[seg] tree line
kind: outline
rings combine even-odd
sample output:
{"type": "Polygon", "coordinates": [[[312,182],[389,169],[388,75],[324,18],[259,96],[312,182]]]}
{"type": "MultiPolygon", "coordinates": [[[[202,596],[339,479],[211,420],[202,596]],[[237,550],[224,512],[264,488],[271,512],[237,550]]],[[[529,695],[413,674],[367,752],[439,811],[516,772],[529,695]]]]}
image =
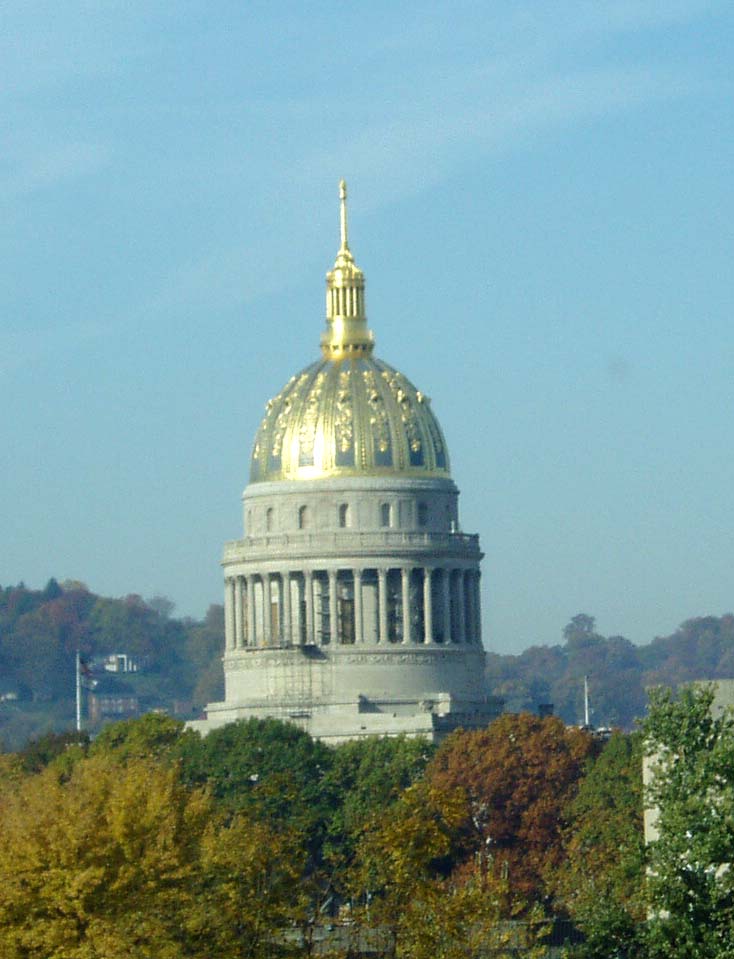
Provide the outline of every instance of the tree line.
{"type": "Polygon", "coordinates": [[[453,732],[438,748],[420,740],[374,737],[329,748],[292,724],[253,719],[224,726],[204,737],[159,713],[107,726],[92,743],[84,733],[45,734],[15,753],[0,754],[0,955],[5,959],[119,959],[142,956],[200,959],[285,959],[318,955],[344,959],[368,954],[380,959],[456,959],[539,955],[560,921],[569,935],[566,959],[728,959],[734,942],[734,828],[734,713],[713,708],[714,688],[697,684],[674,692],[658,686],[640,731],[601,740],[584,728],[568,727],[557,718],[505,713],[483,730],[453,732]],[[658,837],[645,846],[642,825],[643,806],[654,807],[658,837]],[[643,753],[651,771],[650,783],[642,786],[643,753]]]}
{"type": "Polygon", "coordinates": [[[510,956],[544,942],[556,917],[564,917],[586,935],[585,955],[592,956],[599,931],[626,946],[643,916],[640,752],[638,737],[616,734],[604,745],[583,730],[566,727],[558,718],[506,713],[482,731],[456,731],[437,748],[420,740],[372,738],[329,748],[296,727],[273,720],[241,720],[202,737],[171,717],[154,714],[107,726],[93,742],[75,733],[44,735],[16,753],[0,755],[0,955],[13,959],[73,959],[85,957],[269,957],[370,954],[398,959],[450,959],[472,955],[510,956]]]}
{"type": "Polygon", "coordinates": [[[734,615],[704,616],[686,620],[672,635],[654,638],[649,644],[637,646],[621,635],[603,636],[597,631],[594,617],[578,613],[563,629],[562,642],[554,646],[531,645],[517,656],[488,653],[487,678],[491,691],[505,700],[505,708],[512,711],[536,711],[542,703],[552,703],[556,713],[568,723],[581,723],[584,717],[584,676],[588,678],[593,725],[634,730],[636,721],[646,714],[648,688],[660,685],[671,687],[701,680],[734,678],[734,615]]]}

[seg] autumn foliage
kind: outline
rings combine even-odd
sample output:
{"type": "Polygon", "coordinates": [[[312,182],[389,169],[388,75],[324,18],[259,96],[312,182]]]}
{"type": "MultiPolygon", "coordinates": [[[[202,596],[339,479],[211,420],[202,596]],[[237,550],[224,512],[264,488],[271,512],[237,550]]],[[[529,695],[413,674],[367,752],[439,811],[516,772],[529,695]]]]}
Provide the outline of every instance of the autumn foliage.
{"type": "Polygon", "coordinates": [[[517,894],[530,902],[543,896],[545,878],[562,857],[561,839],[565,808],[575,794],[586,763],[593,753],[593,740],[589,734],[579,729],[565,727],[559,719],[552,717],[541,718],[528,714],[505,714],[484,730],[455,733],[447,738],[427,771],[427,778],[433,787],[445,791],[461,790],[466,794],[468,815],[463,856],[467,860],[482,856],[498,876],[506,876],[517,894]]]}
{"type": "Polygon", "coordinates": [[[252,959],[324,954],[323,930],[336,929],[328,955],[345,957],[366,950],[386,959],[463,959],[467,954],[500,956],[531,947],[547,929],[548,917],[560,913],[593,927],[593,884],[606,876],[607,898],[627,915],[636,889],[614,851],[618,835],[633,849],[638,826],[629,820],[630,802],[604,794],[605,768],[620,781],[629,754],[619,747],[600,765],[591,735],[552,718],[507,714],[482,731],[452,733],[438,749],[413,739],[370,739],[328,749],[297,728],[271,720],[240,722],[202,739],[177,721],[154,714],[110,727],[92,743],[69,735],[45,738],[17,755],[0,755],[0,959],[116,959],[131,956],[252,959]],[[597,844],[596,871],[590,876],[581,863],[591,844],[597,844]]]}

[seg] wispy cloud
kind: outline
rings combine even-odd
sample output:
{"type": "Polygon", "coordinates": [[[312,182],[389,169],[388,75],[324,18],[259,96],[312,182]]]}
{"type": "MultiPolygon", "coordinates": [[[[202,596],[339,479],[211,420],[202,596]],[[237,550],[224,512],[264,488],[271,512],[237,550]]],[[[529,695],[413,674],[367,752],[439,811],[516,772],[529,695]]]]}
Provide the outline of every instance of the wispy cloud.
{"type": "Polygon", "coordinates": [[[615,67],[604,67],[524,75],[519,69],[512,73],[494,66],[464,77],[460,84],[456,77],[435,88],[433,98],[418,102],[385,121],[374,120],[325,148],[318,148],[305,156],[300,171],[306,179],[329,172],[332,177],[347,169],[366,191],[362,206],[385,205],[398,196],[421,191],[457,167],[468,155],[492,157],[558,129],[692,94],[701,82],[682,70],[647,64],[615,67]]]}
{"type": "MultiPolygon", "coordinates": [[[[597,2],[570,0],[556,4],[525,3],[496,6],[477,20],[478,6],[464,3],[451,16],[440,3],[421,16],[402,18],[385,38],[377,35],[364,61],[377,56],[377,79],[367,84],[358,82],[362,72],[357,66],[337,98],[296,96],[254,106],[278,118],[291,141],[273,153],[267,176],[299,181],[299,185],[340,176],[346,171],[360,186],[362,211],[392,203],[397,196],[419,192],[478,156],[489,158],[576,125],[675,100],[701,92],[707,82],[705,61],[679,62],[663,40],[658,44],[649,41],[716,9],[718,4],[695,0],[597,2]],[[633,33],[648,38],[643,45],[625,43],[633,33]]],[[[274,142],[283,134],[261,127],[274,142]]]]}
{"type": "MultiPolygon", "coordinates": [[[[318,240],[321,197],[313,184],[330,183],[346,173],[359,187],[361,213],[380,209],[401,196],[422,191],[480,157],[487,160],[577,125],[693,95],[707,83],[705,62],[679,63],[665,45],[649,41],[718,7],[703,0],[618,0],[614,2],[570,0],[556,4],[516,3],[491,6],[459,2],[456,12],[442,4],[393,20],[389,32],[372,28],[355,44],[354,61],[336,95],[329,84],[263,83],[242,71],[242,96],[228,82],[219,87],[212,79],[213,100],[191,93],[174,102],[164,81],[159,96],[136,102],[136,128],[145,130],[155,150],[151,167],[161,179],[160,201],[173,203],[175,194],[218,204],[226,194],[237,198],[240,222],[251,221],[247,230],[228,223],[229,235],[197,237],[155,290],[143,295],[143,311],[164,316],[187,304],[194,308],[216,299],[223,308],[272,291],[283,237],[266,204],[289,206],[290,247],[310,250],[318,240]],[[162,130],[170,131],[169,114],[185,118],[195,137],[177,135],[176,148],[161,154],[162,130]],[[650,35],[642,45],[620,43],[632,34],[650,35]]],[[[0,171],[0,201],[9,201],[94,173],[128,154],[132,140],[114,139],[128,129],[126,113],[105,135],[112,147],[94,140],[98,127],[81,128],[72,142],[16,152],[0,171]]],[[[139,32],[116,39],[109,30],[104,43],[110,62],[121,64],[120,52],[142,42],[139,32]]],[[[82,45],[87,72],[98,69],[88,36],[82,45]]],[[[50,61],[62,74],[75,68],[57,49],[50,61]]],[[[258,20],[264,50],[269,44],[265,23],[258,20]]],[[[165,56],[152,58],[166,78],[165,56]]],[[[319,31],[304,18],[297,29],[319,31]]],[[[104,123],[107,115],[99,110],[93,122],[104,123]]],[[[186,39],[195,51],[199,36],[186,39]]]]}
{"type": "Polygon", "coordinates": [[[3,27],[0,37],[0,96],[5,101],[22,99],[30,94],[49,89],[56,89],[77,81],[123,74],[134,64],[156,55],[167,45],[166,34],[152,29],[147,37],[130,39],[130,25],[143,26],[155,5],[134,0],[97,0],[63,5],[54,0],[3,0],[3,27]]]}
{"type": "MultiPolygon", "coordinates": [[[[398,198],[421,192],[464,164],[469,156],[496,157],[558,129],[693,93],[698,81],[682,72],[649,65],[542,73],[530,77],[499,62],[459,73],[434,87],[431,95],[404,104],[385,119],[341,125],[343,133],[325,148],[304,140],[294,166],[291,153],[279,163],[274,158],[266,175],[257,183],[260,200],[270,195],[275,210],[282,204],[289,207],[289,248],[309,250],[322,244],[320,196],[314,194],[313,183],[335,183],[345,172],[360,185],[360,210],[363,215],[384,208],[398,198]]],[[[172,315],[182,306],[193,309],[226,309],[271,292],[283,282],[281,255],[275,248],[283,241],[277,219],[265,217],[260,209],[257,216],[257,243],[206,251],[170,274],[142,308],[151,315],[172,315]]],[[[301,118],[324,110],[323,104],[299,102],[290,106],[301,118]]],[[[246,176],[235,165],[228,174],[246,176]]],[[[287,107],[279,112],[281,119],[290,112],[287,107]]]]}

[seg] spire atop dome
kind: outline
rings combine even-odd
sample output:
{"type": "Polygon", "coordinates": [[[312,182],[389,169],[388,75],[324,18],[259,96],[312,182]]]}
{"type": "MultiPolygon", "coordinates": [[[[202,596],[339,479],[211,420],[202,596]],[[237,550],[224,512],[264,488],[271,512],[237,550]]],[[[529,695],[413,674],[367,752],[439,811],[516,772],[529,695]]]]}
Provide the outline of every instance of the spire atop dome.
{"type": "Polygon", "coordinates": [[[374,341],[372,332],[368,329],[365,308],[365,282],[363,273],[356,264],[348,244],[347,207],[347,182],[342,178],[339,185],[340,207],[340,245],[333,269],[326,276],[327,285],[326,302],[326,329],[321,338],[322,352],[327,359],[340,359],[351,355],[368,354],[372,352],[374,341]]]}
{"type": "Polygon", "coordinates": [[[347,189],[346,182],[343,178],[339,183],[340,191],[340,216],[341,238],[341,250],[348,250],[347,206],[346,202],[347,198],[347,189]]]}

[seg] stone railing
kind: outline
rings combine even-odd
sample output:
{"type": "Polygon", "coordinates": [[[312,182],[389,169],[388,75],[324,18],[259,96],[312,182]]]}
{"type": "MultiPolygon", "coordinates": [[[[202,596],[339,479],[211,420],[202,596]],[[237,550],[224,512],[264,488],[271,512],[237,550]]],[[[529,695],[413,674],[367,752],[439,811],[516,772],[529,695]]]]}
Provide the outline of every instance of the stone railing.
{"type": "Polygon", "coordinates": [[[464,555],[479,554],[479,535],[454,532],[403,531],[397,530],[360,531],[348,530],[321,532],[305,530],[286,533],[273,533],[226,542],[224,549],[224,562],[237,559],[243,550],[260,552],[296,550],[318,555],[325,553],[359,553],[372,554],[383,551],[389,552],[405,550],[424,550],[445,552],[456,549],[464,555]]]}

